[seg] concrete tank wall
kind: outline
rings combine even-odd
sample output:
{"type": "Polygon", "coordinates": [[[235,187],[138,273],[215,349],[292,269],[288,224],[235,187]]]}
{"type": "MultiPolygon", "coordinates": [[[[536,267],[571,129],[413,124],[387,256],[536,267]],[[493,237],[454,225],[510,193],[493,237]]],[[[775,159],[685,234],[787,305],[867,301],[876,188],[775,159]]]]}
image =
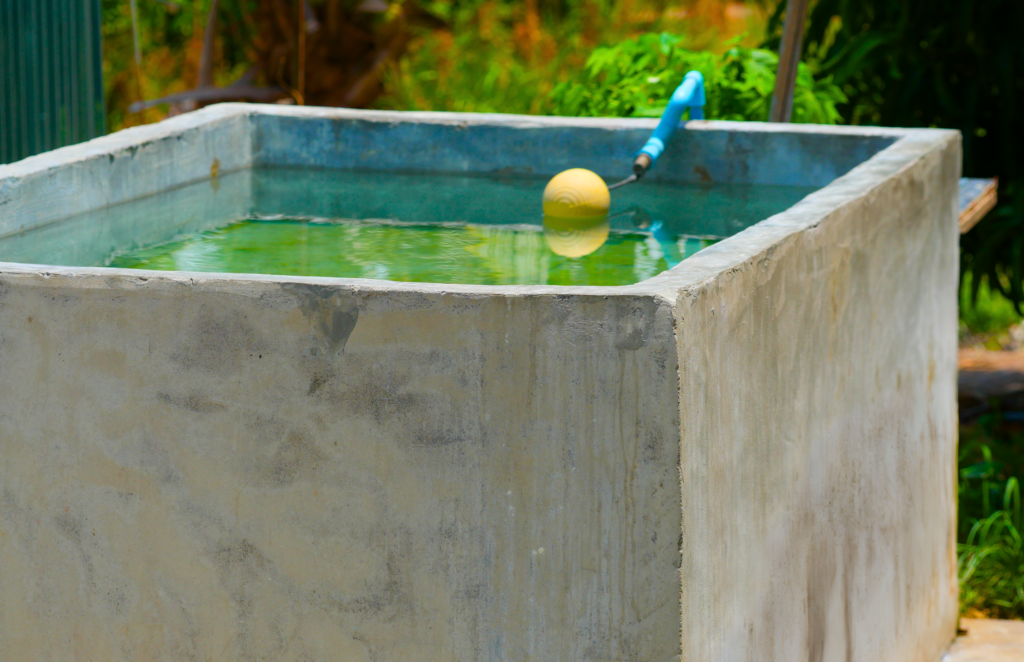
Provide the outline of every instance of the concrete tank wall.
{"type": "Polygon", "coordinates": [[[678,643],[678,418],[671,308],[644,298],[531,296],[464,297],[435,292],[387,293],[335,285],[214,280],[118,279],[81,275],[6,274],[0,281],[3,509],[0,635],[22,659],[202,659],[348,660],[665,659],[678,643]]]}
{"type": "Polygon", "coordinates": [[[909,139],[836,183],[793,208],[786,221],[763,223],[738,236],[734,250],[701,253],[691,259],[691,277],[666,273],[663,280],[678,287],[676,314],[679,340],[683,511],[682,598],[683,660],[851,660],[936,661],[956,631],[958,589],[956,573],[957,429],[956,386],[958,252],[956,189],[961,157],[958,138],[947,135],[935,150],[909,139]],[[856,200],[850,194],[867,182],[878,183],[856,200]]]}
{"type": "MultiPolygon", "coordinates": [[[[442,286],[359,280],[187,274],[0,263],[0,649],[18,660],[368,660],[377,661],[936,660],[956,630],[955,501],[956,190],[961,149],[955,132],[749,125],[709,122],[691,126],[697,143],[806,145],[820,162],[834,145],[854,145],[808,170],[841,177],[791,209],[727,239],[647,282],[620,288],[442,286]]],[[[192,158],[177,184],[196,177],[234,141],[242,141],[236,166],[246,168],[288,142],[264,134],[274,121],[299,134],[357,118],[401,124],[403,115],[231,105],[1,168],[0,183],[15,222],[50,223],[70,207],[59,193],[127,158],[135,164],[93,201],[158,192],[174,158],[192,158]]],[[[474,120],[540,145],[576,120],[490,117],[474,120]]],[[[601,136],[648,129],[643,122],[589,120],[579,126],[601,136]]],[[[409,116],[412,124],[461,126],[468,116],[409,116]]],[[[750,153],[731,170],[739,178],[765,169],[750,153]]]]}

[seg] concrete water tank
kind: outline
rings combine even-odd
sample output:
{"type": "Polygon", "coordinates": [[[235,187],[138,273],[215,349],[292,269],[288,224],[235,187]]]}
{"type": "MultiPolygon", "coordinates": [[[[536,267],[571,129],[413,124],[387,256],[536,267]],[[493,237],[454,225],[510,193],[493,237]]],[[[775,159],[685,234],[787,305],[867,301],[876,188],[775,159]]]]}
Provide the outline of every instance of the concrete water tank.
{"type": "MultiPolygon", "coordinates": [[[[694,122],[677,134],[652,176],[664,181],[820,186],[791,208],[717,243],[647,281],[619,287],[497,286],[147,271],[65,265],[99,245],[144,243],[171,231],[160,218],[123,223],[117,204],[265,166],[452,172],[512,171],[548,177],[571,166],[620,177],[655,121],[352,111],[225,104],[0,167],[0,260],[0,301],[0,658],[14,660],[278,660],[636,662],[765,660],[936,661],[956,632],[956,533],[957,184],[961,159],[959,134],[950,131],[694,122]],[[109,226],[82,232],[73,219],[110,209],[109,226]]],[[[218,209],[248,209],[254,193],[244,185],[220,189],[218,209]]]]}

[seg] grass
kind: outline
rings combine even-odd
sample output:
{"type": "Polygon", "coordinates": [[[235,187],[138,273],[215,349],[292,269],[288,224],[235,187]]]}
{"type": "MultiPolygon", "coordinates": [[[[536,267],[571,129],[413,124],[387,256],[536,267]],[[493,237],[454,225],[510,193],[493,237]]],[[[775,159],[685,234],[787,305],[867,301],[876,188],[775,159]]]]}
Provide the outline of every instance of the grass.
{"type": "Polygon", "coordinates": [[[974,426],[961,426],[959,499],[958,564],[961,589],[961,614],[997,618],[1024,619],[1024,542],[1022,538],[1022,518],[1020,480],[1024,475],[1024,432],[1007,423],[1002,413],[997,411],[980,419],[974,426]]]}

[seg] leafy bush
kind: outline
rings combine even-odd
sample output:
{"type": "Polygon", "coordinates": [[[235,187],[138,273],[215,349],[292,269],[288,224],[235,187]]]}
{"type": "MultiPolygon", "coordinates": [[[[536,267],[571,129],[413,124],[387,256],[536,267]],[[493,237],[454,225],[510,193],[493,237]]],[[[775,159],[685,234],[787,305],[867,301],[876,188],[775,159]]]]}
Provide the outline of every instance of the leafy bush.
{"type": "Polygon", "coordinates": [[[445,21],[449,28],[417,35],[407,56],[389,66],[384,95],[374,105],[389,109],[521,113],[551,113],[547,100],[556,84],[576,78],[593,49],[602,44],[614,44],[643,33],[666,31],[682,35],[691,48],[720,53],[738,38],[748,45],[756,44],[767,17],[759,0],[748,0],[745,4],[713,2],[687,3],[683,6],[659,0],[429,0],[419,0],[422,6],[445,21]]]}
{"type": "MultiPolygon", "coordinates": [[[[1019,121],[1019,100],[1024,97],[1024,43],[1019,30],[1024,20],[1024,2],[1017,0],[819,0],[810,6],[803,59],[841,86],[849,101],[839,108],[849,123],[891,126],[956,128],[963,136],[963,169],[966,177],[1000,177],[1000,207],[962,238],[962,271],[988,275],[988,284],[1019,305],[1024,304],[1024,160],[1020,156],[1020,145],[1024,144],[1024,123],[1019,121]]],[[[765,47],[776,48],[781,34],[785,2],[777,1],[765,47]]]]}
{"type": "MultiPolygon", "coordinates": [[[[687,50],[681,46],[681,38],[667,33],[648,34],[612,46],[595,49],[579,76],[556,87],[549,98],[548,112],[559,115],[586,116],[659,117],[673,92],[687,71],[697,70],[704,76],[707,95],[706,116],[710,119],[746,120],[767,120],[778,62],[777,54],[767,50],[734,46],[722,55],[687,50]]],[[[794,101],[793,122],[835,124],[841,120],[836,106],[847,101],[843,93],[828,77],[815,80],[808,66],[800,64],[794,101]]]]}

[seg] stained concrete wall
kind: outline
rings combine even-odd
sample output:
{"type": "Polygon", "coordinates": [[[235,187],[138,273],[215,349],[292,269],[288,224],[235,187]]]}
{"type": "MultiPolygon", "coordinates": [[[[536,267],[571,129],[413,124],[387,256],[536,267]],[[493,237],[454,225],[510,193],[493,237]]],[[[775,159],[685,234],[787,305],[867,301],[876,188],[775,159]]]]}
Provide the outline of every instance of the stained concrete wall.
{"type": "MultiPolygon", "coordinates": [[[[342,279],[284,279],[0,264],[0,649],[12,660],[934,660],[952,638],[956,618],[955,543],[956,219],[959,137],[949,131],[883,131],[711,123],[692,128],[726,144],[884,141],[858,166],[818,165],[843,176],[799,205],[720,243],[648,282],[622,288],[435,286],[342,279]]],[[[111,163],[136,155],[136,170],[172,173],[167,158],[193,154],[198,177],[205,160],[239,134],[195,135],[195,150],[182,148],[167,124],[127,136],[101,139],[71,150],[0,169],[0,187],[19,219],[60,217],[38,194],[103,172],[102,140],[121,140],[111,163]]],[[[255,161],[271,153],[264,114],[319,121],[335,111],[340,122],[352,111],[211,109],[206,118],[222,127],[248,127],[255,161]]],[[[539,132],[536,122],[559,128],[570,121],[486,118],[539,132]]],[[[416,122],[460,125],[465,115],[410,118],[416,122]]],[[[601,135],[647,126],[610,121],[601,135]]],[[[765,171],[758,161],[733,173],[765,171]]]]}
{"type": "Polygon", "coordinates": [[[0,279],[2,492],[0,637],[12,659],[95,660],[186,659],[360,660],[669,659],[678,643],[678,422],[671,309],[647,299],[590,297],[467,297],[436,293],[383,293],[372,288],[252,281],[7,273],[0,279]]]}
{"type": "Polygon", "coordinates": [[[164,192],[190,182],[209,180],[212,176],[250,167],[253,161],[251,120],[248,112],[237,105],[224,104],[195,113],[188,113],[158,124],[127,129],[88,142],[43,153],[15,163],[0,166],[0,237],[139,198],[164,192]]]}
{"type": "Polygon", "coordinates": [[[849,660],[936,661],[956,631],[956,460],[957,240],[956,186],[961,160],[959,138],[944,132],[935,147],[924,135],[909,138],[774,220],[737,235],[732,250],[714,248],[691,259],[690,272],[665,273],[661,280],[676,291],[682,435],[682,642],[684,660],[849,660]]]}

